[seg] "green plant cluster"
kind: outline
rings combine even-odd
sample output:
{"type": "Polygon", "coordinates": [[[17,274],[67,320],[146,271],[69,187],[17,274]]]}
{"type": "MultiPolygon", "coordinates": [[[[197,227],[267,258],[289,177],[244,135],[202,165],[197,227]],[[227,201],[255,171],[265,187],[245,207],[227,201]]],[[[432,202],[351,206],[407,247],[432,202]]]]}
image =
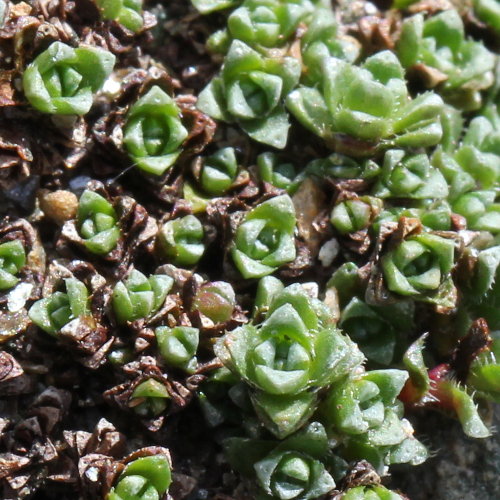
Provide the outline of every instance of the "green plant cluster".
{"type": "Polygon", "coordinates": [[[121,233],[117,223],[118,219],[117,213],[111,203],[99,194],[89,190],[85,190],[82,194],[79,200],[77,216],[77,222],[80,234],[84,242],[86,248],[91,252],[97,254],[107,254],[115,248],[120,237],[121,233]]]}
{"type": "Polygon", "coordinates": [[[17,240],[12,241],[8,241],[0,244],[0,290],[6,290],[11,288],[19,282],[19,278],[16,276],[25,264],[26,262],[26,252],[21,242],[17,240]]]}
{"type": "Polygon", "coordinates": [[[184,217],[166,222],[162,227],[158,236],[158,241],[161,253],[175,264],[182,266],[193,266],[199,261],[204,252],[203,238],[204,234],[203,227],[200,221],[193,215],[188,215],[184,217]]]}
{"type": "Polygon", "coordinates": [[[127,464],[119,476],[111,490],[107,496],[107,500],[161,500],[172,482],[171,471],[170,456],[165,454],[158,453],[133,459],[127,464]]]}
{"type": "MultiPolygon", "coordinates": [[[[201,411],[226,462],[245,479],[241,488],[257,499],[302,500],[330,497],[340,500],[404,500],[379,482],[397,464],[421,465],[429,455],[409,420],[411,410],[437,410],[459,421],[468,437],[485,438],[491,435],[485,408],[500,401],[500,125],[499,60],[486,41],[470,38],[460,11],[450,8],[411,15],[408,0],[394,0],[401,29],[386,34],[390,41],[368,49],[359,27],[341,25],[336,7],[326,0],[191,0],[198,12],[225,25],[207,38],[207,48],[218,71],[195,98],[176,98],[162,79],[126,89],[134,100],[116,111],[118,143],[141,172],[139,192],[145,207],[117,201],[137,178],[108,182],[114,197],[84,189],[72,219],[81,248],[62,246],[78,269],[82,249],[91,278],[62,273],[33,293],[26,320],[62,343],[66,334],[106,333],[102,361],[119,383],[104,394],[154,434],[169,417],[187,407],[201,411]],[[376,477],[371,481],[349,484],[350,472],[361,464],[376,477]]],[[[115,56],[102,49],[53,42],[26,67],[22,80],[25,97],[37,111],[58,115],[85,115],[114,67],[115,56]]],[[[157,450],[114,465],[106,500],[162,500],[169,492],[172,465],[168,453],[157,450]]],[[[0,308],[27,271],[27,247],[11,236],[0,244],[0,308]]],[[[116,21],[137,34],[145,28],[141,1],[96,0],[103,19],[116,21]]],[[[480,20],[488,31],[499,32],[497,1],[476,0],[469,22],[480,20]]],[[[171,439],[171,427],[157,439],[171,439]]]]}
{"type": "MultiPolygon", "coordinates": [[[[279,441],[262,441],[259,436],[231,438],[225,444],[232,467],[257,481],[263,494],[275,498],[314,498],[333,488],[335,472],[331,456],[347,460],[368,460],[380,471],[394,463],[422,463],[428,454],[414,436],[398,396],[406,403],[434,407],[456,416],[469,436],[484,437],[490,433],[477,408],[478,400],[498,400],[497,334],[489,347],[473,361],[465,381],[456,383],[452,365],[430,369],[423,363],[424,339],[410,346],[409,336],[418,321],[415,312],[421,302],[438,311],[454,311],[465,322],[456,338],[459,343],[475,317],[483,316],[494,330],[499,323],[496,277],[500,263],[498,197],[500,132],[498,92],[493,86],[496,57],[481,42],[467,38],[461,16],[454,10],[406,17],[395,48],[364,56],[340,34],[328,6],[321,2],[246,0],[239,5],[226,4],[214,8],[233,8],[227,16],[227,27],[213,34],[206,43],[211,51],[224,55],[222,70],[199,95],[198,107],[213,118],[239,125],[253,140],[282,150],[287,143],[290,112],[301,125],[320,138],[334,152],[326,158],[312,160],[299,174],[293,164],[268,151],[255,159],[260,179],[293,195],[304,179],[329,180],[342,186],[329,216],[334,233],[350,249],[362,242],[376,251],[367,274],[351,261],[339,267],[327,285],[340,310],[332,323],[300,285],[284,286],[272,277],[260,279],[252,322],[227,333],[216,343],[216,354],[230,372],[213,379],[214,385],[233,384],[231,398],[240,413],[255,413],[258,419],[279,441]],[[313,430],[331,439],[321,452],[303,448],[303,435],[313,430]],[[456,274],[464,255],[472,261],[466,286],[456,274]],[[479,239],[464,244],[458,232],[462,228],[479,234],[479,239]],[[407,81],[422,81],[430,90],[416,94],[407,81]],[[362,189],[344,186],[363,180],[362,189]],[[407,399],[413,390],[419,397],[407,399]],[[333,344],[336,356],[330,358],[333,344]]],[[[238,226],[230,253],[244,278],[262,277],[275,271],[276,265],[268,266],[269,236],[260,214],[262,205],[248,212],[238,226]]],[[[401,498],[381,486],[350,488],[341,498],[401,498]]],[[[209,420],[227,419],[220,403],[209,388],[200,399],[209,420]]],[[[494,27],[494,6],[476,4],[477,16],[494,27]]],[[[398,2],[396,8],[407,8],[411,2],[398,2]]]]}
{"type": "Polygon", "coordinates": [[[441,85],[441,91],[446,100],[456,106],[467,110],[478,109],[481,105],[481,96],[480,91],[490,87],[493,82],[493,71],[495,63],[494,55],[484,47],[482,43],[466,39],[462,20],[457,10],[447,10],[425,20],[421,14],[406,19],[403,25],[398,47],[398,55],[402,64],[407,68],[420,64],[438,72],[433,81],[429,82],[431,87],[437,84],[441,85]]]}
{"type": "Polygon", "coordinates": [[[334,488],[335,461],[367,459],[382,473],[387,466],[394,463],[422,463],[428,455],[425,447],[413,437],[412,425],[402,417],[403,405],[396,399],[409,376],[405,370],[366,370],[363,366],[364,357],[357,345],[338,329],[327,306],[316,298],[310,296],[302,285],[294,284],[286,287],[274,277],[266,277],[259,282],[253,322],[229,332],[216,343],[216,352],[219,358],[245,385],[248,397],[260,421],[279,441],[266,442],[256,438],[231,438],[226,443],[229,460],[237,470],[255,477],[261,489],[276,498],[314,498],[334,488]],[[314,422],[299,430],[308,420],[314,422]]]}
{"type": "Polygon", "coordinates": [[[182,151],[181,147],[188,134],[180,118],[180,111],[174,100],[158,86],[153,86],[150,90],[133,104],[130,108],[124,130],[123,140],[125,148],[132,159],[142,171],[156,175],[161,175],[176,161],[182,151]]]}
{"type": "Polygon", "coordinates": [[[357,57],[357,48],[354,43],[338,39],[337,34],[337,24],[327,2],[310,0],[283,1],[279,0],[246,0],[227,18],[227,28],[215,33],[208,41],[208,46],[214,51],[226,54],[221,74],[215,77],[199,96],[198,108],[214,118],[237,124],[254,140],[280,149],[286,147],[290,119],[284,104],[296,115],[288,97],[302,80],[309,82],[320,79],[322,60],[330,56],[340,57],[350,61],[357,57]],[[296,57],[291,57],[289,49],[293,44],[298,27],[305,25],[309,28],[301,41],[301,61],[296,57]]]}
{"type": "Polygon", "coordinates": [[[133,321],[137,319],[146,318],[157,311],[164,302],[167,295],[171,288],[174,280],[168,276],[159,274],[153,275],[148,278],[142,273],[134,269],[124,282],[120,281],[115,285],[112,296],[113,310],[119,323],[124,323],[128,321],[133,321]]]}
{"type": "Polygon", "coordinates": [[[231,252],[232,257],[237,268],[245,278],[258,278],[270,274],[280,266],[294,260],[296,253],[294,233],[296,223],[295,210],[291,198],[287,195],[280,195],[260,204],[247,213],[236,231],[231,252]]]}
{"type": "Polygon", "coordinates": [[[224,194],[232,185],[237,175],[238,169],[238,165],[234,148],[228,147],[219,150],[204,159],[202,169],[200,174],[199,183],[202,190],[212,196],[216,196],[224,194]]]}
{"type": "Polygon", "coordinates": [[[256,160],[260,179],[278,188],[286,190],[289,195],[293,195],[298,188],[303,177],[297,170],[294,164],[290,162],[284,161],[276,154],[272,152],[266,152],[259,154],[256,160]]]}
{"type": "Polygon", "coordinates": [[[25,70],[23,76],[23,87],[25,95],[32,106],[45,113],[68,115],[85,115],[90,109],[93,102],[93,94],[99,90],[113,69],[115,62],[115,56],[108,51],[94,47],[83,47],[73,48],[61,42],[55,41],[45,51],[38,55],[32,63],[25,70]]]}
{"type": "Polygon", "coordinates": [[[46,332],[52,335],[56,335],[61,329],[71,321],[85,315],[90,314],[88,301],[89,297],[89,292],[85,284],[75,278],[66,278],[63,287],[66,291],[56,291],[48,297],[41,299],[33,304],[29,311],[29,315],[32,321],[39,327],[46,332]]]}

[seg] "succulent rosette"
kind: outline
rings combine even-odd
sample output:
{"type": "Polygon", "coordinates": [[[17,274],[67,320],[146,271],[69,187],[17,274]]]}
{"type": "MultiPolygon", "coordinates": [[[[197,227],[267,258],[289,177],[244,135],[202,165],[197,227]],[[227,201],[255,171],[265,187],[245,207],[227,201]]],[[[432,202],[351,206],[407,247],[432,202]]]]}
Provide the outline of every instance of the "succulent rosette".
{"type": "Polygon", "coordinates": [[[173,264],[181,266],[193,266],[199,261],[203,254],[205,249],[203,242],[204,232],[201,222],[194,215],[189,215],[176,219],[167,221],[160,230],[158,237],[160,252],[168,258],[173,264]]]}
{"type": "Polygon", "coordinates": [[[314,13],[307,27],[307,30],[300,40],[302,60],[305,67],[304,70],[303,80],[310,83],[315,83],[321,79],[322,63],[323,59],[332,56],[349,62],[353,62],[359,57],[360,51],[360,46],[354,39],[343,36],[339,36],[337,20],[330,8],[318,8],[314,13]]]}
{"type": "Polygon", "coordinates": [[[84,242],[85,246],[90,252],[103,255],[108,253],[115,248],[121,235],[121,233],[117,223],[118,217],[113,205],[102,196],[95,192],[89,190],[85,190],[80,197],[77,214],[77,220],[78,230],[84,242]]]}
{"type": "Polygon", "coordinates": [[[115,56],[108,51],[94,47],[82,47],[74,48],[56,40],[28,66],[23,75],[23,86],[25,95],[29,102],[37,109],[45,113],[68,115],[85,115],[90,109],[93,102],[93,94],[100,89],[111,72],[115,63],[115,56]]]}
{"type": "Polygon", "coordinates": [[[181,121],[181,111],[173,99],[156,84],[131,107],[127,115],[127,119],[124,129],[123,143],[129,155],[138,167],[148,173],[156,175],[161,175],[174,164],[182,151],[182,145],[189,134],[181,121]]]}
{"type": "Polygon", "coordinates": [[[390,150],[385,153],[383,164],[379,178],[373,190],[373,195],[382,198],[434,199],[445,199],[448,195],[448,185],[443,175],[437,168],[433,167],[427,155],[423,154],[414,155],[408,154],[403,150],[390,150]]]}
{"type": "Polygon", "coordinates": [[[314,4],[309,0],[246,0],[229,15],[227,22],[227,30],[223,32],[216,32],[208,45],[213,46],[219,46],[221,41],[239,40],[251,47],[265,54],[266,50],[282,46],[291,39],[299,24],[314,12],[314,4]]]}
{"type": "Polygon", "coordinates": [[[114,485],[106,496],[106,500],[160,500],[166,493],[172,481],[171,474],[171,461],[170,456],[167,450],[162,448],[145,448],[134,453],[117,479],[114,485]]]}
{"type": "Polygon", "coordinates": [[[253,396],[253,402],[258,413],[272,432],[281,437],[294,431],[314,409],[316,401],[315,390],[328,385],[341,377],[350,369],[364,361],[361,352],[333,326],[328,308],[317,299],[310,298],[299,284],[285,288],[272,297],[264,322],[257,326],[249,324],[227,333],[216,345],[216,352],[221,361],[257,391],[253,396]]]}
{"type": "Polygon", "coordinates": [[[334,482],[321,463],[304,454],[293,451],[277,452],[256,463],[255,466],[258,479],[264,490],[275,498],[284,499],[292,498],[309,499],[325,493],[333,488],[334,482]]]}
{"type": "Polygon", "coordinates": [[[89,303],[88,305],[89,294],[85,284],[75,278],[66,278],[64,282],[65,291],[56,291],[48,297],[39,300],[33,304],[29,311],[29,317],[36,325],[46,332],[52,335],[56,335],[61,329],[71,321],[85,315],[90,314],[89,303]]]}
{"type": "Polygon", "coordinates": [[[104,19],[115,20],[131,31],[136,32],[140,31],[143,26],[144,22],[141,14],[142,10],[142,0],[96,0],[97,5],[101,10],[102,15],[104,19]]]}
{"type": "Polygon", "coordinates": [[[167,364],[184,370],[190,373],[194,372],[197,366],[196,352],[199,344],[199,331],[197,328],[182,326],[172,328],[163,326],[156,329],[155,333],[160,353],[167,364]]]}
{"type": "Polygon", "coordinates": [[[311,87],[302,86],[290,93],[286,101],[288,108],[301,124],[323,139],[332,147],[353,156],[365,156],[380,147],[406,147],[433,146],[441,140],[442,130],[439,116],[443,107],[443,101],[438,95],[431,92],[422,94],[411,101],[404,77],[404,70],[397,58],[392,52],[384,51],[368,57],[360,67],[333,57],[322,59],[322,78],[319,86],[311,87]],[[349,144],[345,137],[355,139],[356,147],[349,144]]]}
{"type": "Polygon", "coordinates": [[[77,205],[62,226],[56,245],[60,253],[69,256],[76,254],[93,262],[107,275],[112,274],[115,279],[122,279],[132,268],[132,262],[139,252],[148,254],[153,251],[154,240],[158,230],[156,219],[150,216],[144,207],[133,198],[113,191],[108,191],[100,182],[83,180],[88,187],[81,195],[77,205]]]}
{"type": "Polygon", "coordinates": [[[265,498],[273,498],[281,500],[305,500],[318,498],[332,490],[335,486],[334,480],[325,467],[323,461],[327,461],[330,457],[326,432],[322,425],[317,422],[313,422],[304,429],[278,443],[270,441],[235,438],[230,438],[224,442],[230,463],[243,474],[254,480],[260,490],[266,494],[265,498]]]}
{"type": "Polygon", "coordinates": [[[448,124],[450,140],[450,144],[445,144],[433,154],[433,165],[440,169],[449,185],[449,195],[450,201],[454,201],[460,196],[472,191],[482,190],[492,190],[500,178],[500,159],[497,152],[500,146],[500,120],[498,112],[494,106],[487,106],[481,115],[472,119],[461,138],[462,129],[461,122],[448,124]]]}
{"type": "Polygon", "coordinates": [[[200,94],[197,105],[199,109],[213,118],[231,123],[236,122],[254,140],[280,149],[285,147],[290,126],[288,114],[283,104],[284,99],[298,83],[301,70],[299,61],[291,57],[264,57],[243,42],[234,39],[229,49],[220,76],[215,77],[200,94]]]}
{"type": "Polygon", "coordinates": [[[36,300],[25,314],[33,332],[39,331],[36,327],[52,336],[54,340],[45,338],[45,342],[58,352],[62,347],[65,351],[64,356],[74,360],[87,369],[95,370],[107,362],[107,354],[115,340],[104,317],[106,304],[109,293],[104,277],[98,274],[92,265],[81,260],[70,261],[54,259],[50,263],[43,279],[42,293],[29,298],[37,299],[40,295],[44,298],[36,300]]]}
{"type": "Polygon", "coordinates": [[[6,290],[13,287],[19,282],[19,278],[16,276],[26,262],[26,253],[21,241],[16,240],[0,243],[0,291],[6,290]]]}
{"type": "Polygon", "coordinates": [[[219,196],[225,193],[231,186],[236,178],[238,170],[238,164],[234,148],[228,147],[218,150],[213,154],[203,159],[201,170],[199,176],[199,183],[204,192],[212,196],[219,196]]]}
{"type": "Polygon", "coordinates": [[[291,198],[287,195],[280,195],[260,204],[248,212],[236,231],[231,252],[234,263],[244,278],[258,278],[272,273],[280,266],[294,260],[296,255],[294,232],[296,223],[295,210],[291,198]]]}
{"type": "Polygon", "coordinates": [[[454,265],[455,244],[453,240],[430,233],[425,232],[415,236],[411,236],[399,243],[381,257],[381,267],[385,283],[388,289],[398,295],[416,300],[445,304],[455,300],[452,292],[454,288],[450,273],[454,265]]]}
{"type": "Polygon", "coordinates": [[[332,386],[320,408],[321,420],[329,433],[334,436],[343,436],[342,455],[348,459],[366,459],[379,470],[383,470],[384,466],[394,463],[411,463],[415,465],[423,462],[427,457],[427,452],[424,446],[413,437],[413,428],[407,420],[402,418],[404,406],[397,399],[408,377],[408,372],[401,370],[390,369],[386,370],[373,370],[332,386]]]}
{"type": "Polygon", "coordinates": [[[402,404],[396,399],[408,378],[407,372],[400,370],[373,370],[345,383],[340,383],[331,388],[322,408],[323,414],[336,432],[352,435],[364,434],[371,429],[379,429],[386,419],[394,420],[394,415],[398,415],[397,421],[402,409],[402,404]]]}
{"type": "Polygon", "coordinates": [[[398,55],[403,65],[408,69],[420,65],[421,70],[427,73],[429,86],[439,85],[438,89],[447,100],[456,106],[468,110],[478,109],[481,105],[481,91],[490,87],[493,82],[493,70],[495,62],[495,56],[485,48],[482,43],[465,39],[463,22],[458,12],[453,9],[444,11],[425,20],[422,14],[418,14],[404,21],[398,47],[398,55]]]}
{"type": "Polygon", "coordinates": [[[482,114],[472,119],[462,139],[460,147],[455,153],[454,158],[465,171],[469,172],[482,188],[488,189],[496,185],[500,177],[500,158],[498,154],[500,146],[500,117],[497,109],[493,106],[489,106],[484,109],[482,114]]]}
{"type": "Polygon", "coordinates": [[[122,323],[148,317],[156,312],[162,305],[173,284],[173,280],[170,276],[158,274],[159,275],[151,275],[148,279],[144,274],[134,268],[128,276],[125,281],[120,281],[114,286],[112,297],[113,310],[118,322],[122,323]]]}

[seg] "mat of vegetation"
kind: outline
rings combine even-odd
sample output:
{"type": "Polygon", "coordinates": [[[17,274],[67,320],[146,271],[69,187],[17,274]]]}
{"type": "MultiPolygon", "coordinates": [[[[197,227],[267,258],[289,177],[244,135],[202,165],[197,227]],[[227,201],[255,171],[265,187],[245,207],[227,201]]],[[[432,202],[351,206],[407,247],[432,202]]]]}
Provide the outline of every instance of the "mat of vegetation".
{"type": "Polygon", "coordinates": [[[162,500],[425,500],[499,499],[500,445],[494,434],[500,398],[500,9],[499,0],[168,0],[0,0],[0,495],[1,499],[162,500]]]}

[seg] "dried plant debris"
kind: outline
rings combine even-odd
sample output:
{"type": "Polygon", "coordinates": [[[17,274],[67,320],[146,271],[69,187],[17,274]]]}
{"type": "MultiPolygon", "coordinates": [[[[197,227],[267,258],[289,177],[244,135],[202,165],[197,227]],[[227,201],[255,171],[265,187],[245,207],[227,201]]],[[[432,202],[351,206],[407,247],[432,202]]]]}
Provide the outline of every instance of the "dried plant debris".
{"type": "MultiPolygon", "coordinates": [[[[403,489],[416,470],[427,470],[432,482],[411,500],[424,500],[427,490],[444,491],[442,476],[433,469],[434,456],[444,457],[455,443],[436,444],[441,431],[426,422],[454,421],[463,435],[493,443],[492,411],[500,397],[500,7],[496,0],[439,1],[221,0],[0,0],[0,499],[212,500],[408,500],[403,489]]],[[[488,499],[480,492],[459,490],[464,498],[488,499]]],[[[484,490],[500,498],[497,482],[484,490]]]]}

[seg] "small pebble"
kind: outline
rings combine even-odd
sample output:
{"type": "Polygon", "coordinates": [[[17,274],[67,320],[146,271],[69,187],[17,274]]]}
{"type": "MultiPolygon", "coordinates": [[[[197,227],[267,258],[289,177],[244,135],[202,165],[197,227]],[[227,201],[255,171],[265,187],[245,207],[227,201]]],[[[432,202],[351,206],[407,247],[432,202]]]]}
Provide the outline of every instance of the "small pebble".
{"type": "Polygon", "coordinates": [[[39,197],[40,201],[40,206],[44,213],[48,217],[58,224],[62,225],[63,223],[76,217],[78,206],[78,200],[75,194],[69,191],[62,190],[58,190],[53,192],[42,192],[39,197]]]}

